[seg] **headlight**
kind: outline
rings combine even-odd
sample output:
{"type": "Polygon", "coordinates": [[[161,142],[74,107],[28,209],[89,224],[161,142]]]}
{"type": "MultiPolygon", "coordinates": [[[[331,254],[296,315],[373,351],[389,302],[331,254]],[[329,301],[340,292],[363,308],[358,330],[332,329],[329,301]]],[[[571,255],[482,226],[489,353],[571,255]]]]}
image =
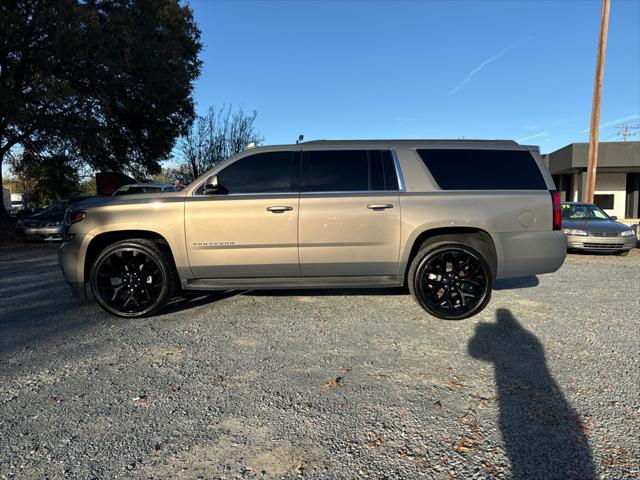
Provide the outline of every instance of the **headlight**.
{"type": "Polygon", "coordinates": [[[628,237],[635,236],[635,232],[632,230],[627,230],[620,233],[622,234],[619,234],[623,237],[628,237]]]}
{"type": "Polygon", "coordinates": [[[567,228],[563,229],[563,233],[565,233],[565,235],[578,236],[587,236],[588,234],[586,231],[577,229],[570,229],[567,228]]]}
{"type": "Polygon", "coordinates": [[[66,223],[69,225],[82,221],[86,216],[88,211],[84,210],[77,210],[75,211],[68,211],[66,217],[66,223]]]}
{"type": "Polygon", "coordinates": [[[58,226],[62,224],[62,221],[50,221],[47,226],[51,227],[56,226],[58,226]]]}

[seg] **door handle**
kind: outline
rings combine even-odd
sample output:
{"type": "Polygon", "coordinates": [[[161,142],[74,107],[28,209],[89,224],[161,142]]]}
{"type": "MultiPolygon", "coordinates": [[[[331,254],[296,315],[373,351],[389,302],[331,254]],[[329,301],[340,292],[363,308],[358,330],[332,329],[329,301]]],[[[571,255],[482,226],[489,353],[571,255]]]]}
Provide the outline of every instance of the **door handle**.
{"type": "Polygon", "coordinates": [[[280,213],[293,210],[293,207],[289,206],[271,206],[266,208],[266,210],[271,212],[274,213],[280,213]]]}
{"type": "Polygon", "coordinates": [[[371,204],[366,206],[368,207],[366,208],[373,210],[382,210],[386,209],[393,208],[393,204],[371,204]]]}

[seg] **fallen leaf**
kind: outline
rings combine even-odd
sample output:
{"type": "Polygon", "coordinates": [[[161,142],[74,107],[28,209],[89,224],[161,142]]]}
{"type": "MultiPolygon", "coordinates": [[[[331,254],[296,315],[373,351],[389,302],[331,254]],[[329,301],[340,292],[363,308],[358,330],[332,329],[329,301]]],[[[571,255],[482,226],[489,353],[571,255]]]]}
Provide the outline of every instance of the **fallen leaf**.
{"type": "Polygon", "coordinates": [[[497,468],[489,462],[487,461],[481,461],[482,467],[485,472],[492,474],[496,474],[497,472],[497,468]]]}
{"type": "Polygon", "coordinates": [[[429,465],[424,455],[420,455],[418,458],[418,462],[422,470],[427,470],[429,466],[429,465]]]}
{"type": "Polygon", "coordinates": [[[211,376],[210,375],[209,379],[214,382],[223,382],[225,378],[221,375],[219,374],[215,374],[211,376]]]}
{"type": "Polygon", "coordinates": [[[367,431],[367,437],[368,435],[369,439],[366,443],[367,446],[372,447],[381,447],[384,443],[381,437],[383,436],[379,435],[377,435],[373,432],[369,431],[368,433],[367,431]]]}
{"type": "Polygon", "coordinates": [[[344,385],[344,377],[340,376],[339,376],[329,380],[323,387],[324,390],[328,390],[332,389],[336,387],[343,387],[344,385]]]}
{"type": "Polygon", "coordinates": [[[593,430],[593,421],[590,419],[583,420],[579,419],[579,428],[581,432],[587,435],[591,433],[593,430]]]}
{"type": "Polygon", "coordinates": [[[156,399],[156,395],[150,395],[142,394],[132,399],[135,404],[138,405],[143,406],[147,406],[156,399]]]}
{"type": "Polygon", "coordinates": [[[454,390],[456,390],[462,387],[464,385],[462,385],[457,377],[451,377],[447,382],[450,388],[454,390]]]}
{"type": "Polygon", "coordinates": [[[56,404],[58,401],[57,397],[53,395],[49,395],[47,398],[47,403],[50,404],[56,404]]]}
{"type": "Polygon", "coordinates": [[[338,372],[342,375],[346,375],[350,373],[351,371],[351,369],[349,368],[343,368],[338,372]]]}
{"type": "Polygon", "coordinates": [[[437,401],[433,403],[433,408],[437,410],[440,410],[442,407],[441,401],[437,401]]]}
{"type": "Polygon", "coordinates": [[[476,440],[470,437],[462,436],[454,446],[454,450],[460,453],[464,453],[473,451],[477,449],[476,440]]]}

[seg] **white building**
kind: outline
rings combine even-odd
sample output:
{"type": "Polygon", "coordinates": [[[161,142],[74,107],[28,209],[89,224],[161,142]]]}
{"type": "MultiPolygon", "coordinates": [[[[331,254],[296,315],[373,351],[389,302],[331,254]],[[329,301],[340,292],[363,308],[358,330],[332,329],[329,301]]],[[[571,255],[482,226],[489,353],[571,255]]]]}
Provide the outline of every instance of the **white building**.
{"type": "MultiPolygon", "coordinates": [[[[597,170],[594,202],[612,216],[616,216],[620,219],[638,219],[640,215],[640,142],[603,142],[599,144],[597,170]]],[[[586,172],[588,163],[588,143],[573,143],[544,156],[563,201],[583,201],[587,176],[586,172]]]]}

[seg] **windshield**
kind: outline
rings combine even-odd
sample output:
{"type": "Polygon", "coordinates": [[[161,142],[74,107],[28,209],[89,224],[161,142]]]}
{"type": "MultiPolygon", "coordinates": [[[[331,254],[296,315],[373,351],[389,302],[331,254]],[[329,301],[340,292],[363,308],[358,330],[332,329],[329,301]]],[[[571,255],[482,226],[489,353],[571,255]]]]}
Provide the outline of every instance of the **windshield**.
{"type": "Polygon", "coordinates": [[[152,193],[161,191],[161,187],[149,186],[124,186],[117,190],[113,195],[115,196],[122,195],[135,194],[148,193],[152,193]]]}
{"type": "Polygon", "coordinates": [[[41,213],[64,213],[69,203],[65,202],[57,202],[50,205],[44,209],[41,213]]]}
{"type": "Polygon", "coordinates": [[[563,219],[572,220],[610,220],[609,216],[597,206],[592,204],[562,204],[562,215],[563,219]]]}

